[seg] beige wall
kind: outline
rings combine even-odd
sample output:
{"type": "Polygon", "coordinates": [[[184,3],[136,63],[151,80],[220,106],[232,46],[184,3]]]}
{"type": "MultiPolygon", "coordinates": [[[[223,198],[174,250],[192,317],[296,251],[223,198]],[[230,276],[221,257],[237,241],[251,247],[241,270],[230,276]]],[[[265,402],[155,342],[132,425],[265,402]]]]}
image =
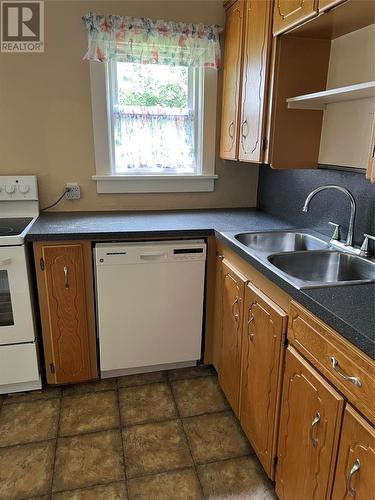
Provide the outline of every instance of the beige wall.
{"type": "Polygon", "coordinates": [[[224,24],[224,13],[221,0],[197,1],[172,0],[166,1],[94,1],[76,0],[68,1],[50,0],[45,2],[45,54],[0,54],[0,175],[21,174],[37,174],[42,207],[52,202],[62,193],[66,182],[78,182],[82,190],[81,201],[64,201],[58,205],[57,210],[165,209],[174,208],[231,207],[255,206],[258,170],[256,166],[224,162],[217,158],[215,171],[219,176],[213,193],[152,194],[97,195],[95,182],[90,179],[95,173],[95,164],[91,115],[89,64],[82,59],[86,49],[87,36],[80,16],[89,11],[186,21],[224,24]]]}

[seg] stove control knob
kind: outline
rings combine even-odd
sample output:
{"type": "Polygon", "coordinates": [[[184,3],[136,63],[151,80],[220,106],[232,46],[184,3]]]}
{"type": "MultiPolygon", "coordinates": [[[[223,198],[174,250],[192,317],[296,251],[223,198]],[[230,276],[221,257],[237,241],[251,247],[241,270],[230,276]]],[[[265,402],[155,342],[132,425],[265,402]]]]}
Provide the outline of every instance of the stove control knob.
{"type": "Polygon", "coordinates": [[[20,184],[18,188],[20,193],[23,194],[25,194],[29,192],[30,188],[30,186],[26,184],[20,184]]]}
{"type": "Polygon", "coordinates": [[[9,184],[5,186],[5,190],[7,192],[5,193],[12,194],[15,192],[16,188],[15,184],[9,184]]]}

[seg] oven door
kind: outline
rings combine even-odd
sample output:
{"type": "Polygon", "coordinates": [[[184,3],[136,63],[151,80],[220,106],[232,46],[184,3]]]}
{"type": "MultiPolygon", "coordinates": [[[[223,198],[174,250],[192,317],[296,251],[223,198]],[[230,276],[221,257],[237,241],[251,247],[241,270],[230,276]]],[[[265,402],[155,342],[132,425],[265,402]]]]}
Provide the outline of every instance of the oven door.
{"type": "Polygon", "coordinates": [[[9,246],[5,247],[0,247],[0,345],[13,344],[31,342],[35,341],[35,334],[30,292],[26,254],[24,246],[9,246]]]}

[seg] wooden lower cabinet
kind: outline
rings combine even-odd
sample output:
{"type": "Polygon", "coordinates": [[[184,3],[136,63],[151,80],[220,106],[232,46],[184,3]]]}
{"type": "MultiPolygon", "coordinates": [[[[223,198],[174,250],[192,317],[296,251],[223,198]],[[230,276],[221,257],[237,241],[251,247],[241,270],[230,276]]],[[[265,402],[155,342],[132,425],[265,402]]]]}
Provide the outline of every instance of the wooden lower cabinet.
{"type": "Polygon", "coordinates": [[[222,271],[221,276],[222,282],[221,293],[222,305],[221,309],[222,319],[222,332],[221,351],[219,367],[219,382],[236,416],[239,416],[239,403],[241,363],[242,328],[244,297],[244,290],[247,279],[232,267],[224,260],[222,264],[222,271]]]}
{"type": "Polygon", "coordinates": [[[244,316],[242,349],[242,364],[240,410],[240,419],[241,425],[260,461],[269,477],[274,478],[274,458],[276,454],[276,443],[278,423],[278,396],[281,383],[283,353],[287,322],[287,314],[263,293],[250,283],[246,286],[245,295],[244,316]]]}
{"type": "Polygon", "coordinates": [[[332,499],[333,500],[354,499],[361,500],[369,500],[375,497],[375,429],[348,404],[345,409],[338,455],[332,499]]]}
{"type": "Polygon", "coordinates": [[[331,494],[337,448],[344,403],[343,397],[311,366],[292,347],[288,347],[286,355],[278,445],[278,460],[276,474],[276,493],[280,499],[291,500],[320,500],[329,499],[331,494]]]}
{"type": "Polygon", "coordinates": [[[34,243],[34,253],[36,268],[46,370],[47,382],[51,384],[60,384],[83,381],[97,378],[96,340],[94,310],[94,298],[91,244],[88,240],[82,242],[46,243],[34,243]]]}

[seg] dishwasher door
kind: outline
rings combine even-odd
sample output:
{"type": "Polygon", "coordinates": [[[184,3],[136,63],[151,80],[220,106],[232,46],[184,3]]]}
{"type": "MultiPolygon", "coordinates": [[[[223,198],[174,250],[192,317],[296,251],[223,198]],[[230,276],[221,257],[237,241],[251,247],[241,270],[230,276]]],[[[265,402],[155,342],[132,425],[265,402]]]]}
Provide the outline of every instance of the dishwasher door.
{"type": "Polygon", "coordinates": [[[131,243],[102,243],[95,246],[96,287],[98,332],[100,351],[100,367],[102,377],[107,377],[143,371],[150,371],[173,366],[188,366],[201,358],[202,331],[206,246],[202,240],[179,241],[131,243]]]}

